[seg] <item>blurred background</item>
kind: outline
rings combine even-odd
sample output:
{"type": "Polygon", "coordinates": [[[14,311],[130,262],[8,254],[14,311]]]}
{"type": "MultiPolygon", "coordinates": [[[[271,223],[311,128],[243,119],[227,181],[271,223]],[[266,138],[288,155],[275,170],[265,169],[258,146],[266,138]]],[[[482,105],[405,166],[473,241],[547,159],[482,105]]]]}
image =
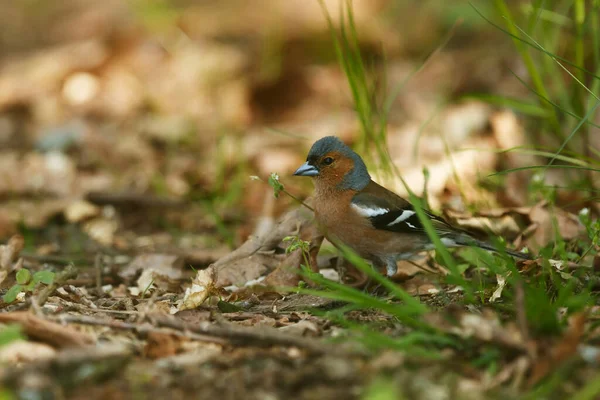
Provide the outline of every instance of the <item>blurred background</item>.
{"type": "Polygon", "coordinates": [[[302,198],[311,192],[310,181],[291,177],[315,139],[334,134],[359,148],[379,180],[405,194],[405,188],[386,166],[377,143],[383,143],[393,164],[417,194],[426,192],[432,208],[468,211],[506,207],[519,207],[548,199],[574,211],[586,206],[595,207],[596,172],[577,169],[524,170],[509,174],[489,175],[504,170],[545,164],[572,133],[556,164],[590,163],[597,166],[600,143],[596,105],[598,60],[593,9],[579,22],[572,2],[556,1],[543,10],[531,2],[369,0],[353,2],[351,21],[347,2],[293,0],[279,1],[103,0],[24,0],[0,4],[0,241],[19,231],[25,235],[27,245],[44,254],[89,252],[103,246],[122,250],[166,247],[210,249],[209,259],[225,253],[254,232],[261,218],[274,218],[293,203],[284,196],[276,200],[267,184],[249,179],[254,174],[265,181],[275,171],[289,190],[302,198]],[[511,33],[571,61],[564,69],[542,51],[512,40],[511,33]],[[354,75],[354,92],[347,75],[359,52],[364,74],[354,75]],[[366,124],[355,100],[357,92],[371,111],[366,124]],[[508,22],[501,5],[505,6],[523,32],[508,22]]]}

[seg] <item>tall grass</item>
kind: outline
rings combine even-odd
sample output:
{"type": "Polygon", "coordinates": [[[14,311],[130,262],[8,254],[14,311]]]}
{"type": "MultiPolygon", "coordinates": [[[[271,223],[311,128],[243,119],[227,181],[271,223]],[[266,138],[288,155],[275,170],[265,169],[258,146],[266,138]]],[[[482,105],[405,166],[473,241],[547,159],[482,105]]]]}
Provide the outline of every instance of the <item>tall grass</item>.
{"type": "MultiPolygon", "coordinates": [[[[591,120],[599,105],[600,71],[600,0],[586,3],[582,0],[547,2],[543,0],[533,0],[520,8],[512,8],[503,0],[494,0],[497,17],[504,21],[505,27],[495,24],[513,41],[527,71],[528,79],[518,78],[530,89],[531,97],[524,99],[511,99],[489,94],[477,97],[494,104],[510,107],[523,114],[539,129],[531,133],[546,144],[546,148],[514,150],[546,157],[549,163],[534,168],[564,167],[595,172],[599,170],[598,154],[589,149],[590,133],[599,127],[591,120]],[[568,28],[574,34],[565,41],[564,33],[568,28]]],[[[463,249],[456,258],[441,242],[433,226],[423,211],[424,203],[407,188],[411,202],[438,254],[438,260],[449,270],[444,283],[462,287],[464,295],[459,304],[492,307],[507,320],[518,321],[521,332],[532,339],[559,335],[565,330],[567,318],[560,317],[560,311],[567,310],[568,315],[581,311],[599,299],[591,292],[592,285],[586,268],[568,272],[556,268],[557,263],[548,261],[552,256],[564,262],[582,261],[583,256],[572,253],[556,228],[555,243],[541,251],[541,266],[532,276],[520,271],[511,257],[493,254],[476,248],[463,249]],[[500,302],[488,303],[489,295],[497,288],[494,277],[503,277],[507,283],[500,302]],[[481,280],[469,279],[477,274],[481,280]]],[[[401,337],[388,337],[367,326],[355,324],[344,318],[343,312],[332,311],[328,314],[333,320],[358,332],[364,342],[378,348],[384,347],[427,354],[429,359],[441,358],[442,348],[469,349],[470,354],[463,354],[479,367],[499,365],[503,350],[472,349],[472,344],[437,328],[427,318],[435,309],[410,296],[406,291],[379,274],[349,249],[338,243],[344,258],[389,292],[389,297],[383,298],[323,278],[319,275],[306,270],[308,279],[321,285],[321,289],[299,289],[303,292],[331,298],[349,303],[352,309],[374,309],[389,314],[409,330],[401,337]]],[[[350,87],[361,129],[359,145],[364,151],[374,150],[380,164],[397,173],[389,157],[386,147],[386,125],[391,103],[405,81],[381,99],[376,91],[374,72],[367,69],[361,55],[351,2],[343,2],[339,10],[342,16],[339,28],[335,26],[325,5],[320,1],[332,34],[335,50],[350,87]]],[[[553,392],[568,372],[559,368],[530,395],[553,392]]],[[[590,242],[598,243],[598,223],[586,216],[581,220],[587,228],[590,242]]],[[[582,398],[598,392],[598,385],[591,383],[577,394],[582,398]]]]}
{"type": "Polygon", "coordinates": [[[494,104],[499,104],[512,108],[529,117],[531,134],[536,142],[555,146],[552,156],[548,158],[548,167],[558,161],[558,156],[565,152],[586,160],[587,170],[581,174],[586,179],[589,188],[593,188],[593,174],[600,171],[600,158],[590,145],[590,135],[600,133],[600,126],[594,122],[594,116],[598,114],[600,103],[600,17],[600,0],[587,1],[582,0],[556,1],[533,0],[511,9],[505,0],[494,0],[498,23],[480,13],[483,18],[511,38],[526,69],[529,80],[515,76],[531,93],[529,99],[519,100],[485,94],[479,98],[494,104]]]}

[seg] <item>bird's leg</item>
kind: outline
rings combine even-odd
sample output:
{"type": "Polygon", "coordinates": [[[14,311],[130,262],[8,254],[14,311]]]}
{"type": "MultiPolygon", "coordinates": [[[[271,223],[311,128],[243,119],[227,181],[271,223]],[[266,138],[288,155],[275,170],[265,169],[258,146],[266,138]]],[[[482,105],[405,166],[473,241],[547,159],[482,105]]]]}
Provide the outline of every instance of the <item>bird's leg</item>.
{"type": "Polygon", "coordinates": [[[347,269],[346,270],[345,260],[340,254],[337,258],[336,263],[336,269],[338,273],[340,281],[340,283],[343,283],[346,275],[347,269]]]}
{"type": "Polygon", "coordinates": [[[387,277],[390,278],[396,274],[397,272],[397,264],[395,259],[393,258],[389,258],[385,260],[386,272],[387,277]]]}

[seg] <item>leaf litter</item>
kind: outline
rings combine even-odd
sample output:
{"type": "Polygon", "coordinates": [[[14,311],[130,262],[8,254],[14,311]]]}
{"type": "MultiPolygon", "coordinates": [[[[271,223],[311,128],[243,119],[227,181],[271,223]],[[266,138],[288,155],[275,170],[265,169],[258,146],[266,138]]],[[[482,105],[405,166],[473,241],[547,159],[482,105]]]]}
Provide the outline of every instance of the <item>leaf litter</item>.
{"type": "MultiPolygon", "coordinates": [[[[415,355],[400,343],[421,340],[416,332],[382,310],[353,308],[346,302],[307,293],[321,287],[306,274],[319,272],[347,288],[370,294],[371,282],[365,274],[344,260],[314,226],[312,211],[289,199],[283,192],[309,194],[310,188],[288,178],[313,140],[333,132],[350,142],[358,142],[358,128],[346,83],[337,66],[300,59],[301,67],[288,60],[271,76],[268,65],[257,66],[256,47],[218,38],[210,29],[260,38],[257,26],[277,24],[241,2],[238,6],[249,8],[245,23],[208,24],[218,7],[193,6],[180,19],[181,30],[159,38],[144,30],[116,30],[110,34],[92,25],[92,38],[75,35],[70,44],[58,43],[4,60],[0,77],[0,239],[0,290],[18,292],[14,300],[1,303],[0,352],[2,386],[15,391],[57,392],[64,389],[69,398],[101,398],[136,395],[137,391],[159,397],[280,398],[360,398],[375,380],[387,378],[410,399],[458,394],[481,399],[489,391],[512,397],[570,363],[588,374],[599,362],[597,311],[589,305],[563,318],[561,329],[543,335],[527,322],[527,300],[506,274],[486,273],[479,264],[464,273],[482,282],[481,305],[462,306],[466,288],[445,281],[448,272],[432,254],[400,264],[393,282],[429,307],[424,321],[447,341],[434,347],[437,359],[415,355]],[[397,349],[368,345],[357,326],[396,340],[397,349]],[[276,191],[247,178],[256,173],[276,191]],[[514,303],[517,308],[514,318],[501,307],[514,303]],[[293,93],[297,103],[281,101],[284,93],[293,93]],[[27,273],[31,289],[17,286],[27,273]],[[52,279],[32,280],[40,271],[52,279]]],[[[514,246],[537,251],[564,241],[565,260],[548,260],[565,286],[594,280],[597,242],[588,254],[581,251],[587,228],[575,209],[541,199],[531,202],[528,170],[507,176],[506,191],[482,190],[477,181],[499,170],[539,164],[539,157],[503,151],[529,143],[517,115],[476,101],[444,103],[438,116],[430,117],[440,107],[437,98],[460,94],[467,79],[496,88],[486,71],[466,78],[461,59],[479,59],[450,48],[409,81],[393,106],[387,137],[391,156],[413,191],[427,195],[430,204],[459,226],[481,233],[495,232],[514,246]]],[[[274,6],[288,23],[284,46],[327,32],[318,9],[296,1],[274,6]]],[[[386,38],[398,48],[411,46],[384,24],[380,32],[373,26],[381,1],[355,9],[365,49],[386,38]]],[[[88,6],[90,15],[101,15],[107,26],[121,27],[121,8],[109,3],[88,6]]],[[[517,263],[515,271],[531,282],[544,277],[545,259],[517,263]]],[[[414,61],[392,56],[389,73],[405,76],[414,61]]],[[[382,183],[405,195],[403,185],[376,169],[382,183]]],[[[563,182],[566,178],[551,170],[543,180],[563,182]]],[[[397,304],[385,293],[375,292],[389,304],[397,304]]],[[[467,266],[471,256],[458,252],[467,266]]]]}

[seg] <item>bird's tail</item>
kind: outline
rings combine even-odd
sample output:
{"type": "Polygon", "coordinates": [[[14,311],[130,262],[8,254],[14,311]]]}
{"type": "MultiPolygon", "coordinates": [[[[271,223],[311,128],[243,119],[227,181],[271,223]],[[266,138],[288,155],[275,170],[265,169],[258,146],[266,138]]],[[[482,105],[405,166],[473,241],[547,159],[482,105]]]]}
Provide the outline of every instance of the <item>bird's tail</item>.
{"type": "Polygon", "coordinates": [[[531,254],[516,251],[504,248],[505,249],[499,248],[489,243],[483,242],[466,235],[461,235],[452,239],[459,245],[468,246],[474,246],[497,253],[505,253],[513,257],[522,259],[531,260],[532,258],[531,254]]]}

